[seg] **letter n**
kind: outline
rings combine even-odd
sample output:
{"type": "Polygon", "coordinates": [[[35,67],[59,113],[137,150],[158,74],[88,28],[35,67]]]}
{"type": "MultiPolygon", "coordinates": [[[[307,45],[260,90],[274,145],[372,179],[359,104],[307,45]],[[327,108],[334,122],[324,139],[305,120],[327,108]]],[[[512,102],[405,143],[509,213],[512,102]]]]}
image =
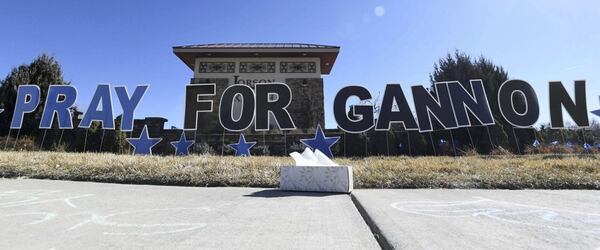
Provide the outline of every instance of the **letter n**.
{"type": "Polygon", "coordinates": [[[550,108],[551,128],[565,128],[563,117],[563,107],[571,117],[577,126],[578,127],[590,127],[589,123],[586,99],[586,88],[584,80],[574,81],[575,89],[575,101],[572,100],[563,85],[561,81],[549,82],[550,108]]]}

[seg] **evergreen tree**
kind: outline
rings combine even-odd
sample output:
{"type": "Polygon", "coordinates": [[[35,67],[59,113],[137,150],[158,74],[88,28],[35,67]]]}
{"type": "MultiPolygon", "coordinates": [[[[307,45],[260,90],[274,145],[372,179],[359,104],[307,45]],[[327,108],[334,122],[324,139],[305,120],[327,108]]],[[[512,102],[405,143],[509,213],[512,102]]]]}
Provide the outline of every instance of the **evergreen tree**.
{"type": "Polygon", "coordinates": [[[46,54],[42,54],[29,64],[24,64],[13,69],[4,79],[0,81],[0,107],[5,108],[4,112],[0,114],[0,134],[5,135],[8,133],[14,110],[17,96],[18,86],[23,85],[34,84],[39,86],[41,91],[40,104],[34,112],[24,116],[23,125],[20,132],[22,135],[27,134],[31,134],[37,130],[42,114],[46,96],[50,85],[67,85],[71,83],[64,80],[60,64],[55,58],[46,54]]]}
{"type": "MultiPolygon", "coordinates": [[[[514,129],[501,115],[497,102],[498,90],[502,83],[509,79],[508,74],[501,66],[495,64],[490,60],[482,56],[475,59],[464,53],[455,50],[455,54],[449,54],[444,58],[440,59],[434,66],[434,70],[430,75],[430,79],[432,86],[431,91],[434,92],[433,84],[436,82],[453,81],[459,81],[464,88],[471,92],[469,81],[473,79],[481,79],[483,82],[492,113],[494,117],[496,125],[484,127],[472,116],[470,117],[475,127],[455,129],[450,133],[445,131],[441,131],[434,133],[435,143],[442,139],[446,140],[450,146],[453,144],[462,149],[473,148],[482,153],[487,153],[499,146],[512,148],[514,152],[522,152],[525,145],[529,145],[535,138],[534,129],[514,129]]],[[[514,101],[515,109],[524,111],[525,107],[523,96],[517,96],[514,101]]]]}

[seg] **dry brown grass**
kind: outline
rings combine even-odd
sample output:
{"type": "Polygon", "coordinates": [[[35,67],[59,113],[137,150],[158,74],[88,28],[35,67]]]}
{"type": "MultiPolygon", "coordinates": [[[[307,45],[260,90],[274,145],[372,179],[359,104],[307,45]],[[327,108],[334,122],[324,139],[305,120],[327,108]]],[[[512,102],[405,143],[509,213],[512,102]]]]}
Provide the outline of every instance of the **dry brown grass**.
{"type": "MultiPolygon", "coordinates": [[[[335,161],[341,164],[353,166],[355,187],[360,188],[497,188],[516,189],[533,188],[556,189],[600,189],[600,160],[593,155],[569,156],[541,155],[525,156],[501,156],[431,157],[404,157],[335,158],[335,161]]],[[[170,157],[156,156],[136,156],[87,153],[26,152],[0,152],[0,177],[16,178],[16,177],[145,184],[206,186],[233,186],[278,187],[279,166],[293,163],[291,157],[253,157],[249,158],[210,156],[170,157]]]]}

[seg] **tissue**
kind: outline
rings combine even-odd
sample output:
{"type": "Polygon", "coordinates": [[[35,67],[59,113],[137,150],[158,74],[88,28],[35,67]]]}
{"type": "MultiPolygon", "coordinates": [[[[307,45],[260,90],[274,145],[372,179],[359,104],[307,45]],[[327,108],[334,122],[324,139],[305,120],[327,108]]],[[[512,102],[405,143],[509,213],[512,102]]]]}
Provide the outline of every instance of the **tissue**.
{"type": "Polygon", "coordinates": [[[314,152],[307,147],[302,154],[294,152],[289,155],[295,160],[296,166],[339,166],[319,150],[315,150],[314,152]]]}
{"type": "Polygon", "coordinates": [[[288,191],[323,192],[349,193],[353,190],[352,166],[340,166],[334,162],[319,150],[313,151],[307,147],[302,153],[294,152],[289,155],[295,160],[295,166],[280,166],[280,189],[288,191]]]}

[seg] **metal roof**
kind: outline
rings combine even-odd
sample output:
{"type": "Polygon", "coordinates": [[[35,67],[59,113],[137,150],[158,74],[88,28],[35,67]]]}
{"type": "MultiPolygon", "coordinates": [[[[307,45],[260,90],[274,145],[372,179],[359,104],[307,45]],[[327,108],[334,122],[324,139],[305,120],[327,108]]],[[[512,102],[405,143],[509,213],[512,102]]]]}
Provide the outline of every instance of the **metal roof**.
{"type": "Polygon", "coordinates": [[[329,74],[337,57],[340,47],[336,46],[299,43],[212,43],[210,44],[203,44],[180,46],[173,47],[173,53],[181,59],[190,69],[194,69],[195,58],[229,58],[252,57],[291,57],[295,58],[302,57],[316,57],[320,59],[321,71],[322,74],[329,74]]]}
{"type": "Polygon", "coordinates": [[[213,43],[209,44],[202,44],[192,45],[176,46],[173,48],[205,48],[203,49],[218,48],[220,49],[225,48],[324,48],[322,49],[328,48],[332,49],[340,47],[337,46],[323,45],[300,43],[213,43]]]}

